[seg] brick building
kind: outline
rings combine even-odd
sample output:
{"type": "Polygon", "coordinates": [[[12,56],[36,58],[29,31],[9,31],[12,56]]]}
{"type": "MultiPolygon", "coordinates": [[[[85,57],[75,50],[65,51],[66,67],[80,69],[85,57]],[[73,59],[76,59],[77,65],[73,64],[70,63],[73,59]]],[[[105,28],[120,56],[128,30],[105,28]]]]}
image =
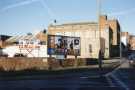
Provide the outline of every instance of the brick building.
{"type": "Polygon", "coordinates": [[[4,35],[0,35],[0,48],[4,48],[6,44],[5,41],[12,36],[4,35]]]}
{"type": "Polygon", "coordinates": [[[130,50],[135,50],[135,36],[134,35],[130,35],[129,38],[129,40],[130,50]]]}
{"type": "Polygon", "coordinates": [[[121,32],[121,41],[126,47],[129,43],[129,37],[130,37],[128,32],[121,32]]]}
{"type": "Polygon", "coordinates": [[[109,27],[109,28],[112,32],[112,38],[113,36],[112,41],[112,45],[119,45],[120,41],[120,25],[117,19],[108,20],[106,15],[102,15],[104,16],[100,16],[100,30],[104,30],[107,24],[109,27]]]}
{"type": "MultiPolygon", "coordinates": [[[[100,16],[100,31],[98,31],[98,23],[94,22],[86,22],[74,23],[70,23],[59,25],[50,25],[48,28],[48,34],[53,35],[61,35],[65,36],[80,37],[81,39],[81,53],[80,57],[83,58],[98,58],[98,56],[99,50],[101,46],[101,48],[104,54],[104,58],[109,58],[109,57],[114,55],[114,52],[117,56],[117,54],[116,52],[120,51],[119,50],[120,34],[120,26],[117,20],[109,20],[108,21],[107,16],[100,16]],[[100,40],[99,37],[100,35],[98,34],[101,34],[100,40]],[[101,40],[100,42],[98,41],[101,40]]],[[[69,57],[71,57],[70,55],[69,57]]]]}
{"type": "Polygon", "coordinates": [[[110,42],[111,44],[110,48],[111,46],[110,51],[110,56],[113,57],[118,57],[120,52],[119,53],[120,49],[119,47],[120,45],[120,25],[117,19],[111,19],[111,20],[106,17],[108,16],[104,15],[102,16],[100,16],[100,28],[101,32],[103,30],[105,30],[106,24],[108,26],[110,31],[112,32],[111,36],[112,38],[110,42]]]}
{"type": "MultiPolygon", "coordinates": [[[[96,29],[98,29],[97,27],[97,23],[85,22],[84,23],[82,22],[80,23],[73,23],[58,25],[52,26],[54,25],[49,26],[48,30],[48,34],[53,35],[60,35],[67,36],[76,37],[80,37],[81,39],[81,51],[80,49],[81,53],[81,56],[78,57],[85,58],[98,58],[99,46],[100,45],[99,40],[99,31],[96,29]]],[[[106,30],[105,32],[105,30],[101,32],[104,37],[105,37],[107,38],[103,38],[101,42],[102,48],[106,49],[105,48],[105,42],[107,42],[106,44],[106,48],[108,48],[108,50],[104,53],[106,54],[106,58],[110,57],[109,56],[109,44],[108,44],[110,40],[108,40],[109,38],[109,29],[108,31],[106,30]]],[[[73,56],[68,56],[71,57],[73,56]]]]}

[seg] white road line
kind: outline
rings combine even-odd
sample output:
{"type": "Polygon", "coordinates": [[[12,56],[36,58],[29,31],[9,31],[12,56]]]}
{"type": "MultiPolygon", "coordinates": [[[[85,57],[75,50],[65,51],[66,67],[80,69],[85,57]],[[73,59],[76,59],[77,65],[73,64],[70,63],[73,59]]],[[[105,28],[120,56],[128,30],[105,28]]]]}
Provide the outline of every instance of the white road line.
{"type": "Polygon", "coordinates": [[[130,90],[128,86],[126,84],[116,77],[117,76],[113,74],[111,75],[112,77],[119,85],[127,90],[130,90]]]}
{"type": "Polygon", "coordinates": [[[119,66],[119,67],[116,68],[112,71],[104,75],[107,76],[111,75],[111,74],[116,72],[116,71],[120,69],[121,65],[127,61],[123,60],[119,66]]]}
{"type": "Polygon", "coordinates": [[[79,78],[85,79],[89,78],[87,77],[83,76],[79,78]]]}
{"type": "Polygon", "coordinates": [[[106,77],[107,81],[111,87],[114,87],[115,86],[111,79],[107,76],[106,77]]]}
{"type": "Polygon", "coordinates": [[[128,86],[118,78],[116,77],[115,73],[117,73],[117,72],[124,63],[126,63],[126,60],[123,60],[120,65],[120,66],[114,69],[113,71],[106,74],[105,73],[106,80],[107,78],[109,83],[112,87],[114,85],[109,77],[110,75],[119,85],[127,90],[130,90],[128,86]]]}

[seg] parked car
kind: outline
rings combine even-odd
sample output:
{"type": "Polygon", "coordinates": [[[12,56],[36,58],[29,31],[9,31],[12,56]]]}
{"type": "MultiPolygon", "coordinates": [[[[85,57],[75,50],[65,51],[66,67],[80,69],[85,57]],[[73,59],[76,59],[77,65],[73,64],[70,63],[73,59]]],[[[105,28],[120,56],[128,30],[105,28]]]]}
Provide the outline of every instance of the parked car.
{"type": "Polygon", "coordinates": [[[0,47],[0,57],[8,57],[8,54],[7,54],[3,52],[3,48],[0,47]]]}
{"type": "Polygon", "coordinates": [[[2,53],[4,54],[0,54],[0,57],[8,57],[8,54],[2,53]]]}
{"type": "Polygon", "coordinates": [[[27,57],[27,56],[21,53],[17,53],[13,56],[16,57],[27,57]]]}
{"type": "Polygon", "coordinates": [[[135,66],[135,53],[131,53],[133,54],[129,55],[128,59],[129,61],[130,66],[135,66]]]}

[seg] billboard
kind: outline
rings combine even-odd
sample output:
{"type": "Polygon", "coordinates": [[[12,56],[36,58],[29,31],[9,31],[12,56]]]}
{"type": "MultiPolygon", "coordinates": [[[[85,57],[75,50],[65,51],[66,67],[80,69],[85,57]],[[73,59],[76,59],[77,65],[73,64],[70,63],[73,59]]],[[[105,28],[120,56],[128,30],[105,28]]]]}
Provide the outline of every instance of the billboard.
{"type": "Polygon", "coordinates": [[[75,55],[79,56],[80,54],[80,37],[71,37],[67,36],[53,35],[48,35],[48,46],[47,44],[48,48],[48,54],[51,55],[75,55]]]}

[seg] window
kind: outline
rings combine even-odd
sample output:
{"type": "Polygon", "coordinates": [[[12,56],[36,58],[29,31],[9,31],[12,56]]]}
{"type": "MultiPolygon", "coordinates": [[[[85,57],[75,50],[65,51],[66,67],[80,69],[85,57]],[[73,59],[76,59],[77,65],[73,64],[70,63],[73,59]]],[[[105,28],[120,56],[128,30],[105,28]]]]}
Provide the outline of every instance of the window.
{"type": "Polygon", "coordinates": [[[32,41],[30,41],[30,44],[34,44],[34,42],[32,41]]]}
{"type": "Polygon", "coordinates": [[[46,45],[46,42],[45,41],[41,41],[40,44],[42,45],[46,45]]]}
{"type": "Polygon", "coordinates": [[[74,42],[75,45],[79,45],[79,39],[75,39],[74,42]]]}
{"type": "Polygon", "coordinates": [[[19,41],[19,44],[23,44],[23,41],[19,41]]]}
{"type": "Polygon", "coordinates": [[[89,52],[92,53],[92,45],[90,43],[89,48],[89,52]]]}

